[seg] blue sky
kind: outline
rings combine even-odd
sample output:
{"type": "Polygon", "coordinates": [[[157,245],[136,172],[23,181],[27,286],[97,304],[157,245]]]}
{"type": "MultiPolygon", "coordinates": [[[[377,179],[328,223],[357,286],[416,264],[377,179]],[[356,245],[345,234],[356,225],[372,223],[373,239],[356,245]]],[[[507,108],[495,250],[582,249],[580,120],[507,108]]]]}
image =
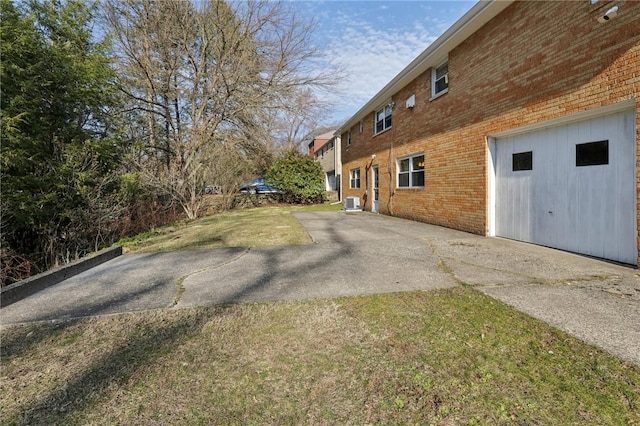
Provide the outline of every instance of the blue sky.
{"type": "Polygon", "coordinates": [[[331,0],[315,1],[291,0],[291,3],[299,13],[308,18],[315,18],[319,25],[313,36],[314,42],[326,55],[341,64],[345,70],[346,78],[340,86],[342,95],[334,97],[336,105],[329,121],[343,122],[356,112],[431,43],[474,5],[477,1],[429,1],[425,0],[405,1],[381,1],[361,0],[341,1],[331,0]]]}

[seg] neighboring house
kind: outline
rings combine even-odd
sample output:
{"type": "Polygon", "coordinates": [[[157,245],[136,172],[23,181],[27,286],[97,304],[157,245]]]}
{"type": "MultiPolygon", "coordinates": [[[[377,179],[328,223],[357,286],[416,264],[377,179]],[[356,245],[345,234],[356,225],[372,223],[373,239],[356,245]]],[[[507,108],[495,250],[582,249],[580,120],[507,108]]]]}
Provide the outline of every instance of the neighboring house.
{"type": "Polygon", "coordinates": [[[312,139],[308,146],[308,154],[312,159],[315,158],[315,152],[331,138],[333,137],[335,131],[330,131],[332,132],[327,132],[317,136],[312,139]]]}
{"type": "Polygon", "coordinates": [[[340,154],[339,145],[340,137],[336,135],[334,130],[315,137],[313,141],[309,144],[310,148],[313,144],[314,151],[313,158],[321,164],[325,175],[325,190],[330,191],[339,191],[340,187],[339,183],[340,167],[336,166],[340,164],[339,158],[340,154]],[[336,170],[338,170],[338,176],[336,176],[336,170]]]}
{"type": "Polygon", "coordinates": [[[504,237],[632,264],[638,264],[640,187],[639,183],[640,79],[640,1],[581,0],[577,1],[480,1],[401,72],[342,126],[343,197],[358,196],[363,209],[418,220],[483,235],[504,237]]]}
{"type": "Polygon", "coordinates": [[[312,140],[308,145],[308,155],[310,158],[314,158],[315,150],[315,140],[312,140]]]}

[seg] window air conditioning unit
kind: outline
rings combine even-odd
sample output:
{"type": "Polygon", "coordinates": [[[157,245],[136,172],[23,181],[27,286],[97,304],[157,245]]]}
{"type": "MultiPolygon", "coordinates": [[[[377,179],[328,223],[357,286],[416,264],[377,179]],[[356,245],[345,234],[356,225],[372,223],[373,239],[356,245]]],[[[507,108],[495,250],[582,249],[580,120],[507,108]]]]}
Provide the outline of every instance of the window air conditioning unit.
{"type": "Polygon", "coordinates": [[[346,197],[345,200],[345,210],[349,211],[350,210],[360,210],[360,201],[359,197],[346,197]]]}

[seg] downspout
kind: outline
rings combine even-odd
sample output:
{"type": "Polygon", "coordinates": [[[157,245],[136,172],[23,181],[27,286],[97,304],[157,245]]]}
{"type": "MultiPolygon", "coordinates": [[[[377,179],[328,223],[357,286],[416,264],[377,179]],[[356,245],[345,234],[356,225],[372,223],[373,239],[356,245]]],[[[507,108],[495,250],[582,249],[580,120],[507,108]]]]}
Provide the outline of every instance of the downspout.
{"type": "Polygon", "coordinates": [[[341,155],[342,145],[341,141],[340,128],[335,135],[334,133],[335,138],[334,147],[334,167],[337,173],[338,172],[340,173],[335,176],[337,191],[338,201],[330,204],[333,205],[342,204],[342,168],[341,155]]]}
{"type": "Polygon", "coordinates": [[[336,176],[337,191],[338,195],[338,201],[342,203],[342,168],[341,153],[342,147],[341,134],[336,134],[336,143],[337,145],[335,150],[334,148],[334,162],[336,170],[339,171],[339,180],[336,176]]]}
{"type": "MultiPolygon", "coordinates": [[[[394,178],[394,174],[393,146],[394,135],[395,131],[392,123],[390,134],[390,142],[388,161],[389,187],[389,195],[387,207],[389,212],[389,216],[394,216],[393,205],[393,198],[395,194],[394,178]]],[[[392,115],[394,109],[392,106],[392,115]]]]}
{"type": "Polygon", "coordinates": [[[390,135],[390,144],[388,160],[389,187],[389,195],[387,208],[390,216],[394,216],[393,207],[393,198],[395,194],[393,178],[393,128],[390,135]]]}
{"type": "MultiPolygon", "coordinates": [[[[373,154],[370,161],[371,162],[365,163],[365,190],[363,198],[364,199],[362,208],[366,211],[366,204],[368,200],[368,196],[369,182],[370,171],[375,160],[375,154],[373,154]]],[[[371,209],[371,211],[373,206],[372,204],[371,209]]]]}

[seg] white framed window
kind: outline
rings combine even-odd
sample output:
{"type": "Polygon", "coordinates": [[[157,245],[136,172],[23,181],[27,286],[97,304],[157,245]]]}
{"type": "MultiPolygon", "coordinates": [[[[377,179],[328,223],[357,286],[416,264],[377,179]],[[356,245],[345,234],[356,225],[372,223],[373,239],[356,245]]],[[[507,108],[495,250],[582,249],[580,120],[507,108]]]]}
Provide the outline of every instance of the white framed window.
{"type": "Polygon", "coordinates": [[[392,123],[392,106],[393,105],[389,104],[376,112],[375,117],[375,129],[374,134],[378,134],[391,127],[392,123]]]}
{"type": "Polygon", "coordinates": [[[401,158],[397,160],[397,186],[400,188],[405,188],[424,187],[425,177],[425,155],[423,153],[401,158]]]}
{"type": "Polygon", "coordinates": [[[356,189],[360,188],[360,168],[355,168],[357,169],[351,169],[350,172],[350,188],[352,189],[356,189]]]}
{"type": "Polygon", "coordinates": [[[449,83],[448,76],[448,59],[442,63],[438,66],[432,68],[432,76],[431,80],[432,84],[432,99],[443,94],[448,92],[448,87],[449,83]]]}
{"type": "Polygon", "coordinates": [[[346,146],[350,146],[352,141],[351,135],[351,131],[347,131],[346,136],[346,146]]]}

